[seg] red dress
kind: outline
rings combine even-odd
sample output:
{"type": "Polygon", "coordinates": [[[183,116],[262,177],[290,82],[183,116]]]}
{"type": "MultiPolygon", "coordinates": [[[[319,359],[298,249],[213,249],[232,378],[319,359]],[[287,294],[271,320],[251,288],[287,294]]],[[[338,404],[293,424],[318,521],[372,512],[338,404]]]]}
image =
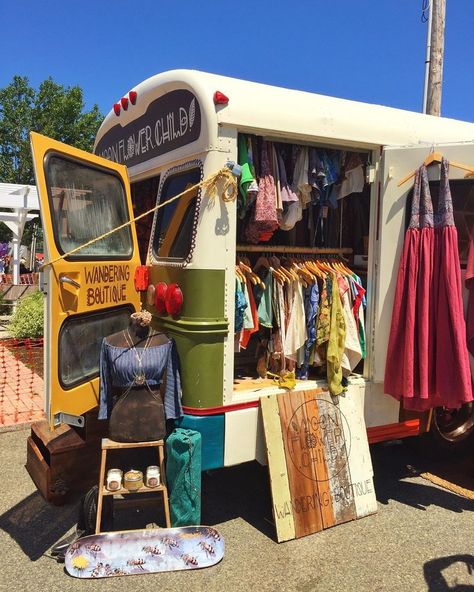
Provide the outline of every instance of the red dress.
{"type": "Polygon", "coordinates": [[[453,209],[448,177],[448,162],[444,158],[442,162],[438,212],[434,214],[429,186],[426,166],[420,167],[416,173],[410,224],[406,234],[398,275],[385,371],[385,392],[402,401],[404,408],[419,411],[423,411],[436,406],[455,408],[473,400],[473,396],[466,337],[466,328],[463,311],[460,265],[457,242],[457,232],[454,224],[453,209]]]}

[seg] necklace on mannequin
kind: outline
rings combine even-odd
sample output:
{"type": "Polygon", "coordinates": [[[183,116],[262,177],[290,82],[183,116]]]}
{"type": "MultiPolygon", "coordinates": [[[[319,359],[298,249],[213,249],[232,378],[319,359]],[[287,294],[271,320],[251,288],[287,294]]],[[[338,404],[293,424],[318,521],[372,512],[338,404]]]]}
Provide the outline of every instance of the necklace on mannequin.
{"type": "MultiPolygon", "coordinates": [[[[134,384],[141,385],[146,384],[146,378],[145,373],[142,366],[142,361],[143,353],[140,356],[137,349],[130,334],[129,329],[126,330],[123,330],[124,337],[129,349],[133,351],[138,363],[138,371],[134,373],[134,384]]],[[[152,338],[152,332],[150,331],[147,337],[144,347],[139,349],[142,349],[144,353],[144,351],[148,348],[152,338]]]]}

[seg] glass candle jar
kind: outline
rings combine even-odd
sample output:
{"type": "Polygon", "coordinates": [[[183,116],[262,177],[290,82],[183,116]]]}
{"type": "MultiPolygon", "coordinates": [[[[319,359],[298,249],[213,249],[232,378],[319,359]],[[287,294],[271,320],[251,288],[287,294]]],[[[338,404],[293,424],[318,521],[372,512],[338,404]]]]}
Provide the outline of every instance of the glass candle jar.
{"type": "Polygon", "coordinates": [[[121,470],[116,468],[108,469],[106,481],[106,489],[110,491],[115,491],[121,488],[122,484],[122,476],[123,474],[121,470]]]}
{"type": "Polygon", "coordinates": [[[148,466],[146,472],[146,486],[150,488],[156,487],[160,485],[160,471],[158,466],[148,466]]]}
{"type": "Polygon", "coordinates": [[[124,476],[124,487],[129,491],[136,491],[142,487],[143,487],[143,473],[140,471],[131,469],[131,470],[126,472],[124,476]]]}

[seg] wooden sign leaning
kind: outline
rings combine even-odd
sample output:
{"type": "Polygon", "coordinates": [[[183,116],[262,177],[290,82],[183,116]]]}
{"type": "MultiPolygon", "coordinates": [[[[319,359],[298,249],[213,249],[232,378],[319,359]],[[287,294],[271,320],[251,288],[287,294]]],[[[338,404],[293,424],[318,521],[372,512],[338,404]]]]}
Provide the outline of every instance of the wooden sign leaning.
{"type": "Polygon", "coordinates": [[[305,391],[294,391],[275,396],[261,397],[261,405],[272,492],[273,510],[278,542],[301,537],[352,520],[364,517],[377,511],[371,460],[363,414],[363,396],[350,395],[333,399],[327,390],[316,389],[305,391]]]}

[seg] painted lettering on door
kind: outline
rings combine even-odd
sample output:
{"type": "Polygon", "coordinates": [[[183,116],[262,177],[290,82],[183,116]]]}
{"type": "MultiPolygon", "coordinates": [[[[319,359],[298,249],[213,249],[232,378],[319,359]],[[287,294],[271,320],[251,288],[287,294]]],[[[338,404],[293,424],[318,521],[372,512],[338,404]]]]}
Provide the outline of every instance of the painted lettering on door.
{"type": "Polygon", "coordinates": [[[111,265],[97,265],[90,268],[85,268],[84,272],[87,286],[86,291],[86,307],[108,304],[119,304],[127,301],[127,283],[130,278],[130,266],[125,264],[119,265],[109,264],[111,265]]]}

